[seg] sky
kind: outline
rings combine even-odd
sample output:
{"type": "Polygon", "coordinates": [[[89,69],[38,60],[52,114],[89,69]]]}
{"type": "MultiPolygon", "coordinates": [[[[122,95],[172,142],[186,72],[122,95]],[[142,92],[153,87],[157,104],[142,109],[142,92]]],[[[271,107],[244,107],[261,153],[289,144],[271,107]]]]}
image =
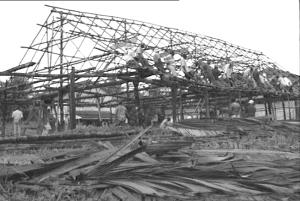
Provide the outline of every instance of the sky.
{"type": "Polygon", "coordinates": [[[300,75],[299,60],[299,0],[181,0],[177,1],[0,1],[0,71],[5,70],[18,65],[26,51],[20,46],[29,46],[35,36],[40,28],[37,24],[42,24],[50,12],[50,8],[44,6],[49,5],[82,11],[115,16],[138,20],[179,29],[191,32],[209,36],[227,41],[237,45],[262,52],[278,64],[284,70],[300,75]]]}

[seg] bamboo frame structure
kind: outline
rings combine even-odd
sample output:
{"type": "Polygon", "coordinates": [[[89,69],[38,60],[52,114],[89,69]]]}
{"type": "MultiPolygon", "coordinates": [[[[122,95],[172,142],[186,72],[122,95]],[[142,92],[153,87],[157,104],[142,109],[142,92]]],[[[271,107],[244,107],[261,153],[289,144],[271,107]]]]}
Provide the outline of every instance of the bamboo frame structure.
{"type": "MultiPolygon", "coordinates": [[[[181,79],[167,81],[159,80],[157,70],[152,70],[155,78],[140,78],[134,70],[128,68],[124,56],[126,47],[137,48],[142,42],[147,46],[144,56],[150,66],[154,65],[153,57],[155,50],[166,51],[171,49],[177,53],[181,53],[187,51],[192,54],[193,59],[218,63],[233,61],[235,65],[233,71],[242,73],[245,69],[253,66],[261,69],[280,70],[279,66],[273,61],[261,52],[249,49],[215,38],[136,20],[78,11],[46,5],[52,10],[38,32],[30,45],[26,47],[27,51],[21,61],[19,66],[0,73],[0,76],[17,76],[26,77],[32,90],[18,92],[18,86],[12,86],[0,90],[0,94],[7,93],[5,102],[9,102],[10,93],[25,93],[33,95],[32,100],[47,96],[54,96],[59,94],[59,102],[61,119],[63,119],[63,105],[67,104],[63,96],[71,90],[72,93],[77,92],[82,94],[87,93],[92,93],[92,89],[105,87],[126,85],[121,93],[109,92],[102,94],[97,94],[74,99],[71,104],[74,112],[74,104],[80,99],[96,98],[102,96],[111,96],[121,98],[132,104],[143,101],[147,99],[147,103],[160,105],[165,103],[159,96],[150,98],[139,98],[139,93],[147,88],[155,88],[159,89],[167,87],[173,90],[178,89],[194,94],[194,97],[182,98],[182,93],[176,94],[169,91],[165,97],[169,99],[173,98],[172,108],[175,112],[178,99],[185,108],[191,102],[194,107],[200,96],[207,100],[206,110],[210,107],[208,103],[220,96],[225,96],[224,100],[233,94],[240,97],[248,97],[268,94],[268,97],[277,97],[274,93],[258,90],[243,89],[232,87],[214,86],[181,79]]],[[[101,105],[111,106],[117,104],[112,101],[101,105]]],[[[290,95],[289,100],[296,99],[290,95]]]]}

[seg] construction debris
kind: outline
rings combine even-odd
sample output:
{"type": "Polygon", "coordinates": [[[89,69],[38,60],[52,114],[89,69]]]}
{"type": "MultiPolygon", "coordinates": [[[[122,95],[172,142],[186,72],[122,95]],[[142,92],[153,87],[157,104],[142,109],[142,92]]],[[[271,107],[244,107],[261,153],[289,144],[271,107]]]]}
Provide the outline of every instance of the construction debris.
{"type": "MultiPolygon", "coordinates": [[[[257,150],[253,144],[248,145],[252,149],[230,147],[225,149],[210,147],[199,147],[207,142],[214,143],[219,143],[221,138],[229,143],[237,143],[239,138],[229,137],[225,140],[224,135],[233,136],[233,132],[248,137],[255,134],[255,138],[271,137],[266,131],[287,138],[283,139],[286,143],[292,135],[299,137],[299,126],[282,123],[278,129],[280,123],[267,125],[260,121],[248,121],[240,119],[238,125],[231,121],[231,127],[225,124],[229,121],[217,121],[214,127],[224,129],[222,136],[184,137],[179,132],[170,131],[163,136],[158,134],[159,130],[148,128],[122,142],[116,146],[107,141],[102,143],[99,139],[88,145],[76,150],[44,155],[44,157],[37,153],[33,154],[29,157],[24,155],[32,163],[22,165],[2,164],[0,175],[2,181],[2,200],[10,198],[15,199],[22,195],[24,201],[37,198],[61,200],[75,199],[80,200],[168,200],[222,200],[226,199],[235,200],[296,200],[300,198],[300,182],[299,173],[300,157],[297,151],[276,150],[277,144],[273,144],[269,141],[265,141],[266,148],[273,146],[274,150],[257,150]],[[288,136],[283,131],[290,130],[288,136]]],[[[196,125],[195,123],[186,121],[184,124],[196,125]]],[[[200,130],[202,124],[198,122],[197,126],[200,130]]],[[[205,129],[209,128],[206,123],[205,129]]]]}

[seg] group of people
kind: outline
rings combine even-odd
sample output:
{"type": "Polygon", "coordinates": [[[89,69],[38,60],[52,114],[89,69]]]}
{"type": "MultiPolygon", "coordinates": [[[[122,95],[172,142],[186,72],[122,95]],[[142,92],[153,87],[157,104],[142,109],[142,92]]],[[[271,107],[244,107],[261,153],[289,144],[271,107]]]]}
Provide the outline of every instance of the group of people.
{"type": "MultiPolygon", "coordinates": [[[[57,123],[56,119],[52,113],[51,114],[50,108],[47,108],[47,113],[46,111],[44,120],[41,125],[42,135],[47,135],[55,131],[56,129],[56,123],[57,123]]],[[[20,137],[22,134],[22,119],[24,118],[23,113],[20,108],[21,107],[15,107],[17,108],[13,111],[11,116],[13,120],[13,136],[18,137],[20,137]]]]}
{"type": "MultiPolygon", "coordinates": [[[[157,70],[161,78],[178,77],[184,76],[187,80],[193,80],[205,84],[212,84],[221,86],[250,88],[255,89],[259,88],[275,92],[276,91],[291,92],[293,83],[289,77],[281,75],[277,73],[268,73],[264,70],[260,69],[256,66],[250,66],[241,73],[234,70],[236,63],[227,58],[222,62],[216,63],[212,63],[203,59],[195,60],[189,52],[185,51],[186,52],[177,53],[173,50],[161,50],[155,49],[152,59],[153,60],[155,69],[151,70],[157,70]]],[[[142,43],[135,51],[131,48],[126,48],[125,59],[127,61],[127,65],[137,67],[138,71],[144,78],[153,74],[147,69],[151,68],[147,59],[144,55],[145,51],[148,49],[146,45],[142,43]]]]}
{"type": "MultiPolygon", "coordinates": [[[[241,117],[242,109],[241,105],[236,99],[232,99],[232,101],[230,105],[229,104],[228,112],[230,117],[233,118],[239,118],[241,117]]],[[[243,116],[248,118],[255,117],[256,110],[255,103],[252,99],[251,100],[250,99],[246,105],[245,104],[244,110],[244,114],[243,116]]]]}
{"type": "MultiPolygon", "coordinates": [[[[115,121],[114,125],[117,126],[123,126],[130,123],[129,120],[131,118],[128,110],[126,106],[125,107],[122,100],[118,102],[118,104],[115,109],[115,121]]],[[[158,126],[162,128],[165,128],[171,124],[172,122],[170,117],[162,117],[159,113],[155,112],[151,115],[151,118],[149,122],[148,123],[154,126],[158,126]]],[[[138,124],[140,125],[144,125],[145,122],[141,121],[139,121],[138,124]]],[[[138,117],[141,118],[141,116],[138,117]]],[[[138,112],[140,111],[135,111],[138,112]]]]}

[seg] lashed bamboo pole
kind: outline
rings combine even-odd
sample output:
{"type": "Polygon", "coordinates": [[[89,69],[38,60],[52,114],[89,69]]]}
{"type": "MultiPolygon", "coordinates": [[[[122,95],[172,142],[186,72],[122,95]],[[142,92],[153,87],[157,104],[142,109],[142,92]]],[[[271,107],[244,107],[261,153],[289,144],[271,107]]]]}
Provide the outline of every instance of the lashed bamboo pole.
{"type": "MultiPolygon", "coordinates": [[[[59,95],[59,105],[60,117],[59,128],[62,129],[64,128],[64,114],[63,97],[63,90],[62,92],[63,84],[63,80],[61,76],[60,81],[60,90],[58,91],[59,95]]],[[[63,49],[63,15],[61,12],[60,17],[60,51],[60,75],[63,75],[63,52],[64,54],[63,49]]]]}
{"type": "Polygon", "coordinates": [[[69,108],[70,112],[69,111],[70,115],[70,128],[71,130],[76,128],[76,109],[75,94],[74,89],[75,81],[74,83],[75,75],[75,69],[73,66],[72,69],[70,79],[70,92],[69,94],[70,104],[69,108]]]}
{"type": "Polygon", "coordinates": [[[177,122],[177,88],[173,86],[172,88],[171,86],[172,101],[171,99],[172,105],[172,114],[173,122],[177,122]]]}
{"type": "MultiPolygon", "coordinates": [[[[4,89],[3,97],[4,101],[1,103],[2,117],[2,137],[5,137],[6,135],[6,122],[7,118],[6,120],[7,112],[7,105],[6,103],[7,93],[4,89]]],[[[5,84],[5,89],[8,85],[8,81],[6,81],[5,84]]]]}
{"type": "Polygon", "coordinates": [[[283,114],[284,120],[286,120],[286,113],[284,100],[282,100],[282,104],[283,114]]]}
{"type": "Polygon", "coordinates": [[[109,133],[109,134],[104,132],[102,133],[81,134],[73,134],[69,133],[65,135],[61,134],[62,135],[54,135],[42,136],[38,135],[34,136],[23,136],[16,138],[17,137],[12,138],[0,139],[0,145],[13,143],[11,144],[46,144],[51,142],[64,140],[69,141],[73,140],[86,139],[93,139],[108,140],[128,135],[133,135],[137,133],[137,131],[135,130],[130,130],[129,131],[115,132],[109,133]]]}

